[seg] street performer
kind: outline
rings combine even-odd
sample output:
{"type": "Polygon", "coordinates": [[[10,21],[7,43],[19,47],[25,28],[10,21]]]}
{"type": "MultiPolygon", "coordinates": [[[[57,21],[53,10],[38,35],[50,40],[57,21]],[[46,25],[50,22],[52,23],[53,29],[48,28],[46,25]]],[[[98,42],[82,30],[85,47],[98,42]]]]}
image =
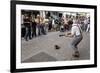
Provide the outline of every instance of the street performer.
{"type": "Polygon", "coordinates": [[[73,38],[71,45],[72,49],[73,47],[74,52],[73,56],[75,57],[79,57],[80,56],[78,47],[77,47],[80,42],[82,41],[83,37],[81,28],[79,22],[78,24],[78,19],[74,19],[76,20],[73,20],[73,24],[71,25],[72,27],[71,28],[71,32],[64,35],[67,37],[73,37],[73,38]]]}

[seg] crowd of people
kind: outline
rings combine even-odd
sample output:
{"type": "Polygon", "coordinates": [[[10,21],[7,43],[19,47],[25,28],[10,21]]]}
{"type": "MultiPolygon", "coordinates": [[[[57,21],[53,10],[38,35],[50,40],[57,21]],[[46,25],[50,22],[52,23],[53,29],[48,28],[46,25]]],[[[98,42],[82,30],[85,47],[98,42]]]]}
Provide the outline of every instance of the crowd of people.
{"type": "Polygon", "coordinates": [[[90,17],[80,16],[70,16],[72,15],[65,17],[64,16],[57,18],[59,19],[56,19],[51,16],[47,18],[45,18],[41,16],[38,14],[35,16],[34,14],[28,15],[30,14],[22,14],[22,18],[21,19],[22,23],[21,28],[22,26],[21,33],[22,37],[24,37],[27,42],[28,40],[34,38],[32,37],[42,36],[40,35],[45,35],[49,32],[54,31],[58,31],[62,32],[69,31],[71,29],[70,24],[73,24],[74,20],[77,19],[79,24],[80,24],[80,28],[81,27],[83,31],[89,32],[90,30],[90,17]]]}
{"type": "Polygon", "coordinates": [[[22,37],[24,37],[27,42],[29,40],[27,39],[32,39],[34,37],[42,35],[46,35],[46,29],[45,31],[46,25],[45,26],[46,22],[46,20],[44,23],[44,18],[42,17],[39,16],[41,15],[37,15],[36,19],[33,15],[29,16],[28,14],[26,14],[22,16],[23,21],[22,26],[23,24],[22,31],[22,37]],[[37,35],[37,31],[38,29],[38,33],[37,35]]]}

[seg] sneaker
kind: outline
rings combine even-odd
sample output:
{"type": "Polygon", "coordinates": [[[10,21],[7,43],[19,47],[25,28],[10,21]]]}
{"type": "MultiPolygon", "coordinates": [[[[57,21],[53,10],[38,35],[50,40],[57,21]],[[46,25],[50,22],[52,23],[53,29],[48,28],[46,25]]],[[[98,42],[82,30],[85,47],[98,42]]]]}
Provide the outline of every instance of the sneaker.
{"type": "Polygon", "coordinates": [[[76,58],[80,57],[79,51],[77,51],[71,56],[76,57],[78,57],[76,58]]]}

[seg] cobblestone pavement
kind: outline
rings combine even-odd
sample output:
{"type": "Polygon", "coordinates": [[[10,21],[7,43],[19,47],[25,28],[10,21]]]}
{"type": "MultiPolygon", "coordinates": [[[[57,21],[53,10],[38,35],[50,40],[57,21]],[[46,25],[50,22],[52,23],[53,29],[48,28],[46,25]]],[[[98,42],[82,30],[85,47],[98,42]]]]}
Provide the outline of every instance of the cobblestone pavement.
{"type": "MultiPolygon", "coordinates": [[[[25,41],[22,37],[22,41],[21,46],[22,44],[21,53],[21,61],[24,62],[37,62],[52,61],[62,61],[73,60],[72,57],[72,53],[73,51],[71,47],[70,49],[70,44],[72,40],[72,38],[66,37],[59,37],[59,34],[62,34],[62,32],[57,31],[59,32],[50,32],[46,35],[42,35],[38,37],[32,39],[28,41],[25,41]],[[57,50],[54,48],[54,45],[59,45],[61,48],[57,50]]],[[[83,33],[83,39],[79,45],[78,45],[80,53],[80,58],[77,59],[79,60],[85,60],[90,58],[90,33],[84,32],[83,33]]]]}

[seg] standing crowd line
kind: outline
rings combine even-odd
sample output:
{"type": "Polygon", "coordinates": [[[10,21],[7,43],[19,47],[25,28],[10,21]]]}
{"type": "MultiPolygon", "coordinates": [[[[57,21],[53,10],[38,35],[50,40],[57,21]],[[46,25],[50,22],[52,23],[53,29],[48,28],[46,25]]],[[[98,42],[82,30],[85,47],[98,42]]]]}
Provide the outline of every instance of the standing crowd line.
{"type": "Polygon", "coordinates": [[[73,24],[74,21],[77,17],[78,23],[79,23],[82,30],[82,31],[89,32],[90,30],[90,17],[80,16],[72,17],[74,16],[64,17],[64,16],[57,18],[59,19],[54,19],[51,15],[49,18],[45,18],[39,15],[39,13],[35,18],[35,15],[31,14],[32,15],[24,14],[23,13],[21,20],[22,21],[21,25],[22,23],[21,28],[22,28],[21,31],[21,36],[25,38],[26,41],[28,41],[28,40],[38,36],[45,35],[49,34],[47,33],[53,31],[58,31],[62,32],[69,31],[71,29],[70,24],[73,24]]]}

